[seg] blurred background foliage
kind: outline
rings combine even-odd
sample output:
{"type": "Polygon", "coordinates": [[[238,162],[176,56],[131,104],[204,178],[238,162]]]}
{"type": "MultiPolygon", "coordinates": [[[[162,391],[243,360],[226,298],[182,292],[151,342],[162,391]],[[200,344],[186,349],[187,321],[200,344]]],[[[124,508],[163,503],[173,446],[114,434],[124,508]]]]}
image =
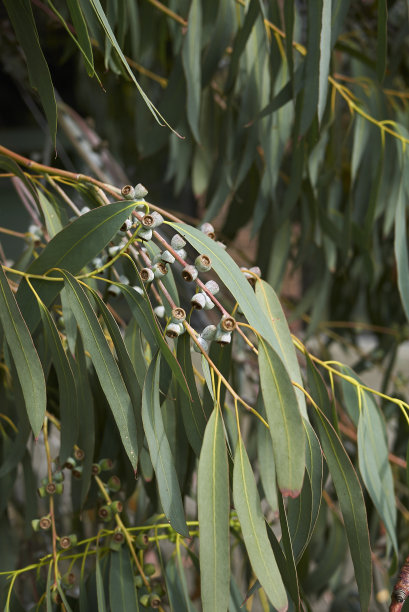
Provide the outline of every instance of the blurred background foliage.
{"type": "MultiPolygon", "coordinates": [[[[379,389],[405,399],[407,378],[394,369],[401,345],[408,337],[409,301],[406,204],[409,193],[407,145],[409,141],[408,84],[409,33],[408,4],[403,0],[330,1],[244,0],[170,0],[166,4],[155,0],[73,0],[65,2],[5,0],[0,7],[0,144],[43,163],[89,174],[120,187],[129,182],[146,184],[151,200],[193,224],[206,220],[214,222],[219,238],[235,250],[237,260],[246,265],[258,263],[266,280],[283,296],[289,315],[325,356],[331,344],[352,347],[353,368],[360,373],[377,367],[379,389]],[[363,330],[371,334],[371,346],[358,343],[363,330]],[[103,9],[108,22],[97,18],[103,9]]],[[[358,609],[354,596],[337,574],[337,565],[345,555],[345,541],[333,516],[329,526],[322,510],[310,553],[317,570],[303,585],[317,594],[331,580],[339,595],[332,610],[358,609]],[[322,534],[336,551],[334,567],[328,565],[322,549],[322,534]]],[[[11,187],[2,180],[3,224],[16,230],[31,223],[11,187]]],[[[395,456],[406,456],[407,436],[403,419],[387,404],[381,406],[389,423],[395,456]]],[[[396,488],[402,490],[398,522],[399,542],[407,537],[407,488],[401,475],[396,488]]],[[[3,235],[0,242],[9,256],[14,257],[15,241],[3,235]]]]}

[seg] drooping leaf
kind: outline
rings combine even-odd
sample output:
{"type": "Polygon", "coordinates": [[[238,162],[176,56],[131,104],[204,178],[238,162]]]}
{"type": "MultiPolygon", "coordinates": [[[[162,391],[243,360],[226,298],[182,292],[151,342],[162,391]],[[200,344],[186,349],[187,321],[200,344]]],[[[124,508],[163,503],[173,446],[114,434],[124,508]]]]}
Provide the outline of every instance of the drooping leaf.
{"type": "Polygon", "coordinates": [[[304,552],[309,542],[314,531],[321,504],[323,480],[323,464],[322,451],[317,437],[313,429],[309,423],[304,420],[304,424],[306,435],[306,471],[300,496],[295,499],[288,499],[288,517],[289,529],[295,558],[299,560],[304,552]]]}
{"type": "Polygon", "coordinates": [[[96,588],[97,592],[98,608],[99,612],[106,612],[107,608],[104,589],[104,583],[100,565],[100,560],[97,553],[96,560],[96,588]]]}
{"type": "Polygon", "coordinates": [[[315,417],[323,450],[338,497],[343,517],[357,583],[362,610],[368,610],[371,593],[372,574],[371,565],[371,552],[369,542],[365,504],[359,480],[351,462],[339,438],[324,414],[318,409],[315,413],[315,417]]]}
{"type": "Polygon", "coordinates": [[[332,10],[332,0],[323,0],[322,7],[322,13],[320,39],[319,81],[318,94],[318,117],[320,124],[324,113],[327,96],[328,86],[328,79],[330,66],[331,52],[331,32],[332,10]]]}
{"type": "Polygon", "coordinates": [[[89,76],[93,76],[94,72],[94,68],[92,47],[87,27],[81,7],[81,6],[78,0],[67,0],[67,4],[78,39],[81,50],[87,62],[85,62],[87,70],[89,76]]]}
{"type": "MultiPolygon", "coordinates": [[[[395,215],[395,225],[394,246],[397,269],[398,281],[398,286],[404,311],[409,321],[409,258],[407,234],[406,211],[406,201],[403,176],[401,173],[399,181],[400,184],[397,199],[397,205],[395,215]]],[[[402,172],[407,165],[403,165],[402,172]]]]}
{"type": "Polygon", "coordinates": [[[276,472],[272,441],[269,431],[265,425],[258,419],[257,426],[257,442],[258,462],[259,466],[261,483],[263,488],[266,499],[269,504],[271,509],[274,513],[278,512],[277,490],[276,481],[276,472]]]}
{"type": "Polygon", "coordinates": [[[282,362],[275,351],[264,340],[260,338],[258,353],[260,375],[260,381],[266,413],[273,445],[278,485],[282,493],[287,496],[296,497],[301,490],[305,467],[305,434],[302,420],[292,383],[282,362]]]}
{"type": "Polygon", "coordinates": [[[217,609],[221,612],[227,612],[229,597],[230,569],[229,546],[229,483],[227,453],[220,410],[216,405],[207,425],[200,456],[198,471],[198,508],[200,536],[201,587],[203,612],[212,612],[217,609]]]}
{"type": "Polygon", "coordinates": [[[76,391],[76,386],[73,373],[65,352],[56,326],[48,310],[40,300],[38,304],[47,342],[50,348],[51,353],[58,380],[59,398],[59,405],[61,428],[61,441],[59,457],[62,464],[63,464],[72,451],[73,446],[77,442],[77,438],[79,426],[79,406],[76,391]]]}
{"type": "Polygon", "coordinates": [[[94,311],[84,291],[72,275],[62,270],[61,274],[65,280],[65,284],[72,310],[78,323],[85,349],[89,352],[101,385],[109,404],[120,434],[124,447],[134,469],[136,470],[138,454],[136,423],[131,401],[117,364],[113,357],[94,311]]]}
{"type": "Polygon", "coordinates": [[[188,25],[182,49],[182,60],[185,73],[187,88],[187,116],[189,124],[195,139],[198,143],[200,142],[199,125],[200,110],[201,90],[201,43],[202,21],[202,13],[201,0],[191,0],[188,18],[188,25]]]}
{"type": "MultiPolygon", "coordinates": [[[[271,286],[261,279],[256,284],[255,292],[258,303],[267,316],[273,332],[273,335],[269,337],[269,342],[283,362],[291,379],[302,386],[302,379],[294,345],[291,337],[291,333],[282,307],[277,295],[271,286]]],[[[295,391],[300,411],[303,418],[308,420],[308,416],[306,410],[305,397],[303,393],[300,389],[295,388],[295,391]]]]}
{"type": "Polygon", "coordinates": [[[52,142],[55,148],[57,125],[57,110],[54,90],[47,62],[42,51],[38,33],[32,10],[31,2],[28,0],[5,0],[5,6],[18,40],[25,54],[30,81],[31,86],[37,90],[48,122],[52,142]]]}
{"type": "Polygon", "coordinates": [[[129,612],[132,610],[138,610],[138,606],[137,595],[134,583],[134,575],[130,555],[129,548],[125,545],[118,551],[111,551],[110,556],[109,591],[111,609],[120,612],[129,612]]]}
{"type": "Polygon", "coordinates": [[[203,409],[202,402],[197,391],[190,350],[190,338],[187,334],[183,334],[178,338],[177,349],[177,357],[186,378],[191,394],[191,399],[184,393],[179,394],[179,401],[181,408],[182,416],[186,434],[191,445],[197,456],[199,456],[206,424],[206,417],[203,409]]]}
{"type": "Polygon", "coordinates": [[[288,607],[285,589],[277,565],[275,558],[268,539],[264,517],[261,510],[260,501],[255,480],[243,441],[240,436],[235,454],[233,477],[233,493],[235,508],[239,519],[246,548],[253,570],[265,591],[268,598],[277,610],[284,612],[288,607]]]}
{"type": "Polygon", "coordinates": [[[165,433],[159,400],[160,355],[158,352],[152,360],[147,372],[142,397],[142,416],[145,433],[148,444],[150,455],[157,479],[159,494],[164,513],[175,530],[186,538],[189,534],[185,520],[183,504],[175,467],[169,443],[165,433]]]}
{"type": "Polygon", "coordinates": [[[0,271],[0,318],[6,339],[16,367],[18,377],[20,381],[26,405],[28,417],[35,436],[39,434],[43,423],[46,407],[46,388],[43,370],[32,339],[7,280],[2,267],[0,271]]]}
{"type": "Polygon", "coordinates": [[[385,426],[378,407],[372,397],[366,392],[362,390],[362,401],[358,427],[358,445],[359,467],[364,483],[379,514],[384,524],[397,556],[398,554],[398,546],[396,534],[396,509],[394,491],[394,482],[391,468],[388,457],[388,451],[385,426]]]}
{"type": "Polygon", "coordinates": [[[378,80],[382,82],[384,78],[385,74],[387,59],[387,36],[388,32],[387,28],[388,22],[388,13],[386,0],[377,0],[377,49],[376,68],[378,80]]]}
{"type": "Polygon", "coordinates": [[[304,88],[300,95],[302,100],[301,109],[299,110],[300,118],[300,136],[304,135],[310,126],[317,111],[319,91],[320,63],[320,38],[323,10],[323,0],[316,0],[316,2],[309,4],[307,14],[307,29],[308,33],[307,48],[307,52],[305,60],[305,82],[309,86],[304,88]]]}

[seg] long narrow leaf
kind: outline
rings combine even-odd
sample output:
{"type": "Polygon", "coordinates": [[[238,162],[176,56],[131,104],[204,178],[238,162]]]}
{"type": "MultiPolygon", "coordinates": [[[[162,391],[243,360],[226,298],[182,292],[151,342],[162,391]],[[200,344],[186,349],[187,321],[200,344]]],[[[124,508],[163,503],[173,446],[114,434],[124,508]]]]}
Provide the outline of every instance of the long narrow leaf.
{"type": "Polygon", "coordinates": [[[229,600],[230,568],[229,547],[229,483],[227,453],[220,410],[216,405],[206,428],[198,468],[198,506],[200,538],[201,587],[203,612],[227,611],[229,600]]]}
{"type": "Polygon", "coordinates": [[[282,362],[275,351],[260,338],[259,345],[259,359],[260,381],[270,434],[272,439],[277,475],[278,486],[285,496],[296,497],[301,490],[305,467],[305,434],[302,419],[292,383],[282,362]]]}
{"type": "Polygon", "coordinates": [[[106,396],[119,431],[124,447],[134,469],[137,465],[138,452],[136,424],[131,401],[116,362],[113,357],[93,309],[84,291],[72,275],[63,271],[61,273],[65,280],[65,284],[72,310],[76,318],[83,340],[85,349],[89,352],[99,379],[102,388],[106,396]]]}
{"type": "Polygon", "coordinates": [[[20,381],[26,405],[28,417],[35,436],[38,436],[42,426],[46,408],[46,388],[43,370],[36,350],[26,324],[19,309],[15,298],[10,288],[2,267],[0,267],[0,318],[6,339],[15,363],[18,377],[20,381]]]}
{"type": "Polygon", "coordinates": [[[160,499],[165,514],[176,531],[186,537],[190,534],[185,521],[183,504],[175,467],[171,451],[164,427],[159,400],[160,355],[156,354],[147,371],[142,400],[142,418],[150,455],[157,479],[160,499]]]}
{"type": "Polygon", "coordinates": [[[242,439],[239,438],[235,455],[233,477],[233,494],[235,506],[242,530],[244,541],[253,570],[265,591],[270,601],[277,610],[284,612],[288,608],[286,593],[271,546],[268,539],[265,522],[261,509],[260,501],[254,476],[242,439]]]}

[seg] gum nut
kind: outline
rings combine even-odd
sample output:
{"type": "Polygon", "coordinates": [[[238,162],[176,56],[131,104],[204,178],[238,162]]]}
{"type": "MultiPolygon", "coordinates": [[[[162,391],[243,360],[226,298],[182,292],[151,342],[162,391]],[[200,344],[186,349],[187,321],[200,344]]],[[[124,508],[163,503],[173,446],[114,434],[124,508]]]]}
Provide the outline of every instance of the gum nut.
{"type": "MultiPolygon", "coordinates": [[[[209,342],[202,337],[198,335],[197,340],[200,346],[203,350],[204,352],[208,352],[209,348],[209,342]]],[[[194,341],[193,346],[194,350],[199,353],[201,352],[201,351],[198,345],[194,341]]]]}
{"type": "Polygon", "coordinates": [[[167,336],[171,338],[175,338],[179,336],[180,335],[182,331],[183,325],[182,325],[178,323],[170,323],[167,327],[165,332],[167,336]]]}
{"type": "Polygon", "coordinates": [[[155,276],[153,270],[149,268],[143,268],[140,273],[142,280],[144,283],[151,282],[154,280],[155,276]]]}
{"type": "Polygon", "coordinates": [[[207,222],[205,223],[204,223],[200,226],[200,230],[207,235],[211,237],[213,235],[214,238],[215,232],[213,225],[207,222]]]}
{"type": "Polygon", "coordinates": [[[222,345],[230,344],[231,342],[231,332],[223,332],[222,330],[218,330],[216,333],[215,338],[216,342],[217,342],[222,345]]]}
{"type": "Polygon", "coordinates": [[[142,288],[138,286],[133,286],[132,288],[139,294],[143,296],[144,294],[144,292],[142,288]]]}
{"type": "Polygon", "coordinates": [[[213,280],[211,280],[205,283],[206,290],[207,289],[212,295],[216,295],[220,290],[219,286],[217,282],[213,280]]]}
{"type": "Polygon", "coordinates": [[[128,219],[126,219],[122,226],[121,225],[120,232],[123,233],[129,230],[132,226],[132,222],[128,219]]]}
{"type": "Polygon", "coordinates": [[[172,318],[172,322],[177,323],[182,323],[186,318],[186,313],[184,309],[180,307],[175,307],[174,309],[173,307],[171,314],[172,318]]]}
{"type": "Polygon", "coordinates": [[[206,303],[206,297],[204,293],[200,292],[192,296],[191,301],[193,308],[200,310],[204,308],[206,303]]]}
{"type": "Polygon", "coordinates": [[[148,194],[148,190],[140,183],[139,183],[135,186],[134,190],[135,198],[139,198],[137,199],[143,198],[148,194]]]}
{"type": "Polygon", "coordinates": [[[36,236],[40,236],[42,235],[42,231],[40,226],[33,224],[31,224],[28,229],[28,232],[35,235],[36,236]]]}
{"type": "Polygon", "coordinates": [[[163,305],[159,305],[154,308],[154,313],[160,318],[164,318],[165,314],[165,308],[163,305]]]}
{"type": "Polygon", "coordinates": [[[201,336],[204,340],[209,341],[213,340],[216,334],[217,328],[215,325],[209,325],[205,327],[201,333],[201,336]]]}
{"type": "Polygon", "coordinates": [[[173,249],[178,250],[183,248],[186,244],[185,240],[179,234],[175,234],[172,238],[171,241],[171,245],[173,249]]]}
{"type": "Polygon", "coordinates": [[[162,261],[167,262],[165,263],[173,264],[175,260],[175,257],[167,250],[166,250],[162,252],[160,258],[161,256],[162,261]]]}
{"type": "Polygon", "coordinates": [[[147,229],[143,228],[139,231],[138,236],[138,237],[146,241],[147,241],[151,240],[152,236],[152,229],[147,229]]]}
{"type": "Polygon", "coordinates": [[[129,280],[125,275],[121,275],[120,277],[120,281],[122,284],[129,285],[129,280]]]}
{"type": "Polygon", "coordinates": [[[156,264],[155,264],[152,269],[156,278],[161,278],[167,274],[168,270],[165,263],[161,262],[156,264]]]}
{"type": "Polygon", "coordinates": [[[182,276],[185,281],[190,282],[194,281],[197,277],[198,276],[198,272],[196,268],[195,267],[191,265],[187,265],[182,271],[182,276]]]}
{"type": "Polygon", "coordinates": [[[133,186],[129,185],[126,185],[122,187],[121,192],[122,196],[126,199],[134,199],[135,195],[135,190],[133,186]]]}
{"type": "Polygon", "coordinates": [[[234,330],[236,323],[235,324],[235,319],[231,316],[227,314],[226,314],[224,315],[223,315],[220,322],[220,326],[222,330],[226,332],[230,332],[234,330]]]}
{"type": "Polygon", "coordinates": [[[177,254],[181,259],[185,260],[187,256],[187,253],[185,249],[183,248],[179,249],[175,249],[175,250],[177,254]]]}
{"type": "Polygon", "coordinates": [[[204,308],[205,310],[209,310],[213,309],[215,305],[213,301],[211,300],[209,296],[205,294],[205,304],[204,308]]]}
{"type": "Polygon", "coordinates": [[[108,253],[110,257],[114,257],[121,249],[121,247],[117,246],[113,246],[108,248],[108,253]]]}
{"type": "Polygon", "coordinates": [[[199,255],[195,260],[195,266],[199,271],[204,272],[205,272],[210,270],[212,266],[210,257],[206,255],[199,255]]]}
{"type": "Polygon", "coordinates": [[[144,216],[141,221],[143,226],[149,228],[153,229],[161,225],[164,221],[164,220],[161,214],[156,211],[151,212],[145,215],[144,216]]]}
{"type": "Polygon", "coordinates": [[[91,210],[88,206],[84,206],[80,211],[81,216],[82,215],[85,214],[91,210]]]}
{"type": "Polygon", "coordinates": [[[162,254],[158,253],[153,257],[152,262],[153,265],[158,263],[162,261],[161,255],[162,254]]]}

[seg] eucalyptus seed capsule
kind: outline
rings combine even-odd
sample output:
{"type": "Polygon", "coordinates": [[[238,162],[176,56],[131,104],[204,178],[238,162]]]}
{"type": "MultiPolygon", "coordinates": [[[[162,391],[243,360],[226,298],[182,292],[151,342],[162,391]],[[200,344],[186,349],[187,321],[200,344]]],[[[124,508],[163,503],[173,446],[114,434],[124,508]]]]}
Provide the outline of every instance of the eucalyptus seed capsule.
{"type": "Polygon", "coordinates": [[[199,272],[205,272],[209,271],[212,267],[210,256],[202,254],[204,255],[199,255],[195,260],[195,266],[199,272]]]}
{"type": "Polygon", "coordinates": [[[231,332],[225,332],[220,329],[218,329],[215,336],[215,341],[221,345],[223,346],[231,343],[231,332]]]}
{"type": "Polygon", "coordinates": [[[168,337],[172,338],[176,338],[181,334],[184,329],[183,325],[179,323],[170,323],[167,327],[165,332],[168,337]]]}
{"type": "Polygon", "coordinates": [[[118,514],[116,513],[121,513],[123,509],[123,505],[121,501],[117,500],[112,502],[109,507],[110,507],[113,513],[118,514]]]}
{"type": "Polygon", "coordinates": [[[227,314],[222,316],[222,318],[220,322],[220,326],[224,332],[229,332],[233,331],[236,325],[235,319],[229,315],[228,316],[227,314]]]}
{"type": "Polygon", "coordinates": [[[175,249],[176,254],[183,260],[186,260],[187,254],[186,250],[183,248],[179,249],[175,249]]]}
{"type": "Polygon", "coordinates": [[[175,261],[175,257],[167,250],[166,250],[161,253],[160,257],[162,261],[167,263],[169,264],[173,264],[175,261]]]}
{"type": "Polygon", "coordinates": [[[104,505],[100,507],[98,511],[98,515],[104,522],[108,522],[112,517],[112,510],[109,505],[104,505]]]}
{"type": "Polygon", "coordinates": [[[162,262],[160,262],[155,264],[152,268],[155,278],[161,278],[167,274],[168,270],[166,264],[162,262]]]}
{"type": "Polygon", "coordinates": [[[141,278],[144,283],[152,282],[154,280],[155,276],[153,270],[150,268],[143,268],[140,272],[140,274],[141,278]]]}
{"type": "Polygon", "coordinates": [[[144,294],[144,292],[142,288],[138,286],[132,286],[132,290],[133,288],[139,295],[143,296],[144,294]]]}
{"type": "Polygon", "coordinates": [[[115,492],[119,491],[121,487],[121,482],[118,476],[114,475],[112,475],[109,479],[107,483],[107,486],[110,491],[115,492]]]}
{"type": "Polygon", "coordinates": [[[187,265],[182,271],[182,276],[185,281],[190,282],[191,282],[197,279],[198,273],[197,269],[193,266],[191,265],[187,265]]]}
{"type": "Polygon", "coordinates": [[[77,538],[76,534],[69,534],[71,535],[61,537],[59,540],[59,547],[64,550],[68,549],[73,546],[77,545],[77,538]]]}
{"type": "Polygon", "coordinates": [[[205,295],[205,302],[204,309],[206,310],[210,310],[214,308],[215,304],[207,294],[203,294],[205,295]]]}
{"type": "Polygon", "coordinates": [[[172,319],[172,322],[176,323],[180,323],[186,320],[186,313],[184,309],[180,307],[177,307],[172,309],[171,315],[172,319]]]}
{"type": "Polygon", "coordinates": [[[143,228],[139,230],[138,236],[139,238],[145,241],[150,241],[152,237],[152,229],[148,228],[143,228]]]}
{"type": "Polygon", "coordinates": [[[206,340],[209,341],[213,340],[215,336],[217,329],[215,325],[209,325],[205,327],[201,333],[201,337],[206,340]]]}
{"type": "Polygon", "coordinates": [[[44,516],[39,519],[39,528],[44,531],[50,529],[52,524],[51,518],[48,516],[44,516]]]}
{"type": "Polygon", "coordinates": [[[130,199],[131,200],[135,198],[135,190],[133,186],[130,185],[126,185],[122,187],[121,192],[122,196],[126,199],[130,199]]]}
{"type": "Polygon", "coordinates": [[[146,228],[154,229],[162,224],[163,224],[164,220],[161,214],[156,211],[152,211],[152,212],[145,215],[144,216],[141,221],[142,225],[146,228]]]}
{"type": "Polygon", "coordinates": [[[108,248],[108,253],[110,257],[114,257],[121,249],[121,247],[117,245],[118,246],[112,246],[108,248]]]}

